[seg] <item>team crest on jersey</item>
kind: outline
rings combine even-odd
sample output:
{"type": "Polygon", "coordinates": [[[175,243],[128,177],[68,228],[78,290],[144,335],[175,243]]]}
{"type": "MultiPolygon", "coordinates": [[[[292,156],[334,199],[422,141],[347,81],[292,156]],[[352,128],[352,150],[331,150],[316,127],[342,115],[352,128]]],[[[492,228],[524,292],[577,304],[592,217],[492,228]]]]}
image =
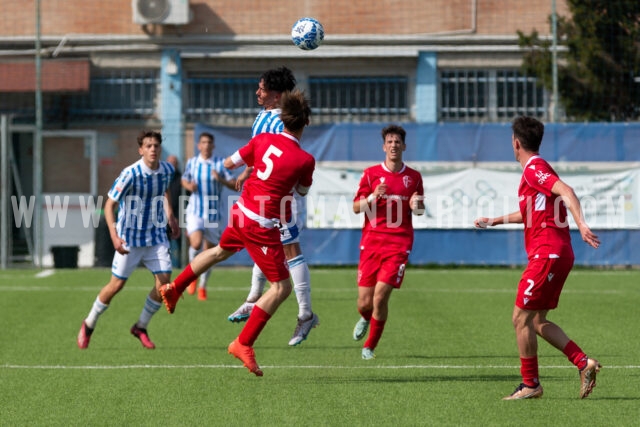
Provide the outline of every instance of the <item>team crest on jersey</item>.
{"type": "Polygon", "coordinates": [[[407,175],[403,176],[403,183],[406,189],[410,187],[412,183],[412,179],[408,176],[407,175]]]}
{"type": "Polygon", "coordinates": [[[537,171],[536,174],[535,174],[538,180],[538,184],[542,185],[551,175],[550,173],[545,173],[541,171],[537,171]]]}

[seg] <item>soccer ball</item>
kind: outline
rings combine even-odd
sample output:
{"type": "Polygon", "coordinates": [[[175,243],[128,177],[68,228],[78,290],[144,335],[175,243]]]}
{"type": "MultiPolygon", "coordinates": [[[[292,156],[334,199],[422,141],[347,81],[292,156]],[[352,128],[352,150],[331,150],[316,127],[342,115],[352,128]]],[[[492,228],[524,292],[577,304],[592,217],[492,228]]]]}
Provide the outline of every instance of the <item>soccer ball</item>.
{"type": "Polygon", "coordinates": [[[312,50],[318,48],[324,38],[324,29],[322,25],[317,19],[306,17],[298,20],[293,26],[291,32],[292,41],[298,48],[305,50],[312,50]]]}

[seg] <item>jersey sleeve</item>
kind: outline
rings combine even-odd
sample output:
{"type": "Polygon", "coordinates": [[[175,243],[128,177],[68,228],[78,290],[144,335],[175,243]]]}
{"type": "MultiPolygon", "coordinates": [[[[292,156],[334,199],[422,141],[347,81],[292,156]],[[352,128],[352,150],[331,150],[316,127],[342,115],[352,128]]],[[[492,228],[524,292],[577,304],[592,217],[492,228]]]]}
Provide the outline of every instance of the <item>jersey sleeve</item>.
{"type": "Polygon", "coordinates": [[[367,198],[372,192],[373,194],[373,189],[371,188],[369,176],[367,170],[365,170],[362,175],[359,184],[356,194],[353,201],[357,201],[363,198],[367,198]]]}
{"type": "Polygon", "coordinates": [[[194,158],[188,160],[186,164],[184,173],[182,175],[182,179],[191,182],[193,181],[193,170],[194,158]]]}
{"type": "Polygon", "coordinates": [[[416,187],[416,192],[417,192],[419,196],[424,196],[424,189],[422,176],[420,173],[416,173],[417,182],[416,187]]]}
{"type": "Polygon", "coordinates": [[[298,182],[299,186],[305,189],[307,189],[311,187],[313,179],[313,173],[315,169],[315,159],[310,155],[306,163],[303,173],[298,182]]]}
{"type": "Polygon", "coordinates": [[[239,149],[237,153],[245,164],[249,167],[254,166],[255,160],[254,156],[255,144],[255,139],[257,138],[252,138],[247,144],[239,149]]]}
{"type": "Polygon", "coordinates": [[[553,195],[551,190],[553,186],[559,179],[551,167],[545,162],[543,163],[537,163],[535,169],[527,167],[524,171],[523,175],[528,184],[534,189],[548,196],[553,195]]]}
{"type": "Polygon", "coordinates": [[[114,182],[109,192],[108,193],[108,197],[115,201],[119,202],[129,191],[132,182],[133,176],[131,170],[127,169],[122,171],[120,175],[114,182]]]}

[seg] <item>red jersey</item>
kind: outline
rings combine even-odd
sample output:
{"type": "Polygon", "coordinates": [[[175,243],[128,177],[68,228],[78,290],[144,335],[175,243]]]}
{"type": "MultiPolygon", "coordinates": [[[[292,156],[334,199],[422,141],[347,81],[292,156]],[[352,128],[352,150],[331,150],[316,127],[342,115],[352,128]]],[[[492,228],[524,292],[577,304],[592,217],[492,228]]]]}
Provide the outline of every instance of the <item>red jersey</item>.
{"type": "Polygon", "coordinates": [[[297,183],[304,187],[310,187],[312,183],[312,177],[315,166],[315,160],[312,155],[301,149],[298,140],[290,134],[284,133],[276,134],[262,133],[251,139],[248,144],[238,150],[237,154],[247,166],[254,167],[253,171],[245,183],[239,201],[245,208],[263,218],[270,219],[277,219],[284,223],[291,216],[290,203],[283,203],[283,198],[291,193],[297,183]]]}
{"type": "Polygon", "coordinates": [[[524,222],[525,240],[525,248],[529,259],[538,258],[546,258],[550,256],[573,256],[568,224],[566,207],[560,196],[552,195],[551,188],[559,179],[558,175],[546,161],[538,156],[534,156],[529,159],[524,168],[518,191],[520,211],[524,222]]]}
{"type": "Polygon", "coordinates": [[[391,172],[384,163],[364,169],[354,201],[369,197],[380,183],[385,183],[387,187],[386,194],[370,203],[371,212],[364,211],[363,240],[368,233],[385,233],[387,241],[392,241],[411,249],[414,237],[412,221],[412,213],[409,203],[411,197],[415,191],[419,195],[424,196],[422,176],[419,172],[403,164],[402,169],[398,172],[391,172]]]}

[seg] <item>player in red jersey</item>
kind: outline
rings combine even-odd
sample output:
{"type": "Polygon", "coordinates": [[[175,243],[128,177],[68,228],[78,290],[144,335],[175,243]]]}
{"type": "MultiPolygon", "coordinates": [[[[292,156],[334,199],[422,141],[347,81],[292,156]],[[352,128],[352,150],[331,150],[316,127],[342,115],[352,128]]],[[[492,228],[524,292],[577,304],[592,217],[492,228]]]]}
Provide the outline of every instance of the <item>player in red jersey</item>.
{"type": "Polygon", "coordinates": [[[518,190],[519,210],[504,216],[493,218],[482,217],[475,220],[475,226],[481,228],[509,223],[523,223],[528,264],[519,283],[512,319],[515,330],[521,363],[522,382],[511,395],[507,396],[503,400],[511,400],[542,397],[543,390],[538,377],[537,334],[565,354],[570,361],[580,370],[580,398],[586,398],[595,386],[596,376],[601,366],[597,360],[588,357],[565,333],[559,326],[546,319],[548,311],[557,307],[562,288],[574,262],[574,257],[567,220],[568,207],[584,241],[595,249],[601,242],[586,224],[580,203],[573,189],[561,180],[551,166],[538,155],[544,132],[544,125],[533,117],[518,117],[512,123],[512,142],[515,158],[523,167],[523,174],[518,190]]]}
{"type": "Polygon", "coordinates": [[[362,340],[370,326],[370,333],[362,348],[362,358],[366,360],[375,358],[374,351],[381,337],[388,315],[388,305],[392,290],[400,288],[414,239],[412,220],[412,214],[422,215],[425,209],[423,184],[421,174],[403,163],[403,153],[406,148],[405,140],[406,132],[401,126],[391,125],[382,129],[383,149],[386,156],[384,162],[364,170],[353,204],[354,213],[364,213],[364,223],[361,240],[357,282],[358,286],[358,295],[357,306],[361,316],[354,329],[353,336],[355,340],[362,340]]]}
{"type": "Polygon", "coordinates": [[[299,147],[299,141],[312,113],[302,91],[284,92],[281,99],[281,119],[284,123],[284,132],[277,134],[262,133],[253,138],[243,147],[223,162],[228,170],[244,165],[254,168],[244,185],[239,200],[232,208],[228,225],[222,235],[218,245],[199,254],[172,283],[161,288],[161,293],[167,310],[172,314],[179,298],[191,281],[215,264],[228,258],[236,252],[245,248],[271,283],[269,290],[258,300],[238,338],[228,346],[229,353],[240,359],[251,372],[258,376],[263,374],[255,360],[253,345],[263,328],[282,302],[288,297],[292,289],[288,268],[280,238],[279,226],[291,218],[290,203],[286,203],[292,188],[302,195],[306,195],[312,183],[312,176],[315,166],[315,159],[299,147]]]}

